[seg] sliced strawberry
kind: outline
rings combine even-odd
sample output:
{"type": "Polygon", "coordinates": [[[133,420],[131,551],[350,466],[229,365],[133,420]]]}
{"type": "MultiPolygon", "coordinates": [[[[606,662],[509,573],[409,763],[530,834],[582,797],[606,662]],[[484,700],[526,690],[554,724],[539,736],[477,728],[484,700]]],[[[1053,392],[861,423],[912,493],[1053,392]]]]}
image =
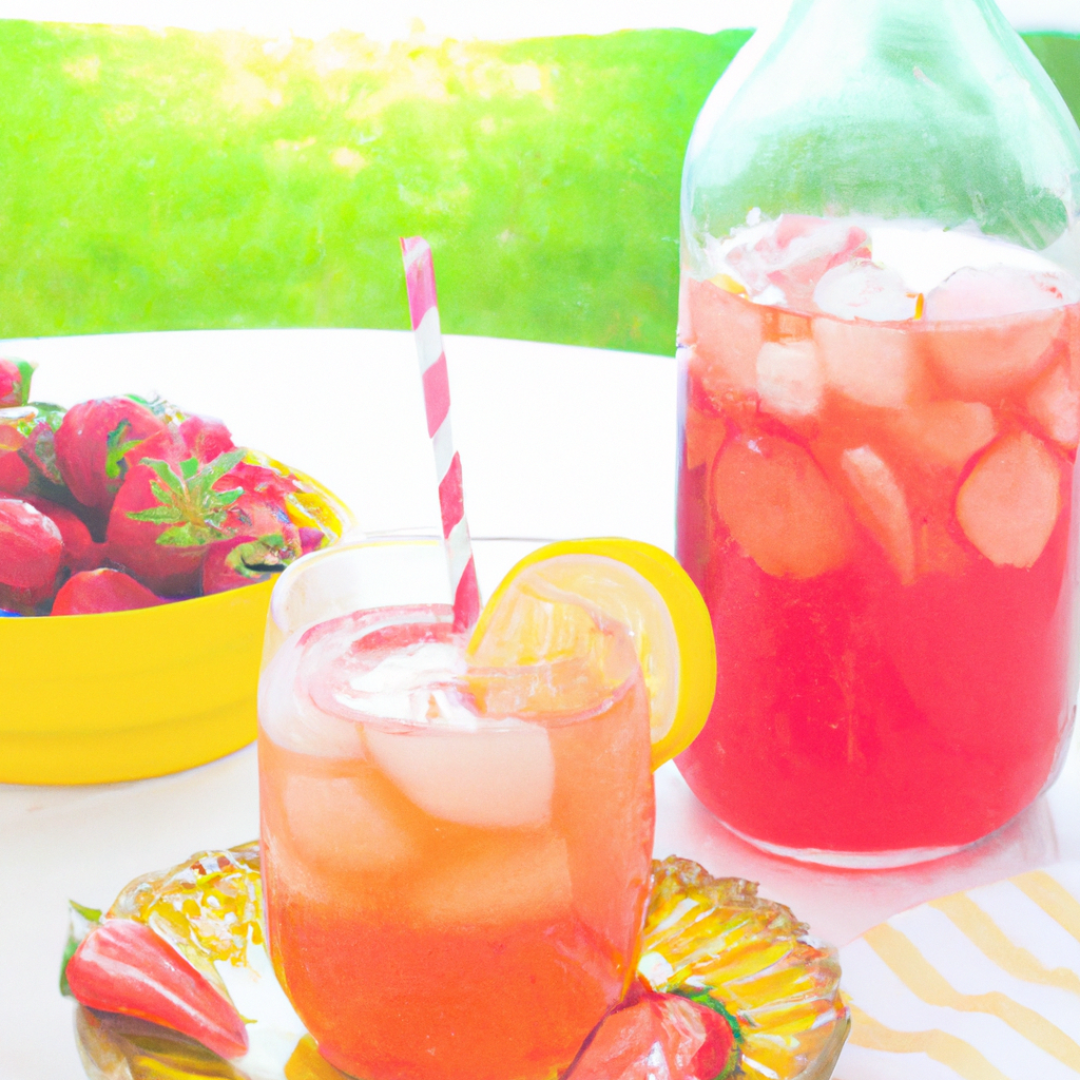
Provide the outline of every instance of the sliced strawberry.
{"type": "Polygon", "coordinates": [[[90,931],[66,965],[65,974],[70,993],[84,1006],[141,1018],[186,1034],[226,1059],[244,1056],[249,1046],[245,1023],[233,1005],[189,962],[145,924],[126,919],[108,919],[90,931]]]}
{"type": "Polygon", "coordinates": [[[77,500],[85,506],[108,510],[128,473],[147,452],[146,441],[155,438],[168,440],[172,437],[163,421],[144,405],[125,397],[88,400],[67,411],[55,435],[56,458],[62,477],[77,500]]]}
{"type": "Polygon", "coordinates": [[[56,524],[64,543],[62,566],[75,573],[94,569],[100,565],[105,555],[105,545],[95,543],[87,526],[71,509],[35,495],[26,495],[24,499],[56,524]]]}
{"type": "Polygon", "coordinates": [[[242,536],[220,541],[212,545],[202,566],[202,593],[207,595],[271,580],[295,557],[295,553],[280,533],[259,539],[249,536],[242,536]]]}
{"type": "Polygon", "coordinates": [[[0,408],[25,405],[29,399],[31,379],[36,366],[26,361],[0,358],[0,408]]]}
{"type": "Polygon", "coordinates": [[[735,1034],[725,1015],[706,1004],[680,995],[646,992],[630,1004],[617,1009],[604,1019],[567,1075],[567,1080],[652,1080],[662,1076],[671,1080],[723,1080],[732,1074],[738,1062],[735,1034]]]}
{"type": "Polygon", "coordinates": [[[0,583],[14,589],[35,591],[51,586],[60,568],[63,551],[63,540],[59,529],[53,521],[27,502],[11,499],[0,499],[0,583]]]}
{"type": "Polygon", "coordinates": [[[0,452],[0,492],[11,495],[17,495],[23,492],[30,480],[30,470],[20,454],[15,451],[0,452]]]}
{"type": "Polygon", "coordinates": [[[710,480],[712,503],[738,545],[767,573],[776,577],[811,578],[844,565],[850,554],[852,538],[851,520],[843,500],[808,452],[791,441],[768,434],[732,439],[718,455],[710,480]]]}
{"type": "Polygon", "coordinates": [[[157,606],[163,603],[162,599],[127,574],[113,569],[102,568],[74,574],[58,591],[51,610],[52,615],[78,615],[133,610],[157,606]]]}
{"type": "Polygon", "coordinates": [[[238,486],[219,491],[216,486],[239,462],[245,451],[236,450],[218,456],[212,463],[202,465],[193,457],[176,464],[161,460],[146,459],[129,472],[111,510],[107,533],[110,557],[160,594],[168,597],[195,593],[209,546],[236,533],[225,525],[231,507],[245,492],[238,486]]]}

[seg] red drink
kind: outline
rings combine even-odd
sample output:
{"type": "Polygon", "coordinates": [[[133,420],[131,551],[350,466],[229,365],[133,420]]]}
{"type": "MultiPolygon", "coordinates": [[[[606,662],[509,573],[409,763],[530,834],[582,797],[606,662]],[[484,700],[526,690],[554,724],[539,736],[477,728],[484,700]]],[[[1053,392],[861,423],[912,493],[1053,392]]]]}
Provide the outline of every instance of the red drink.
{"type": "Polygon", "coordinates": [[[762,846],[829,861],[883,865],[912,861],[971,843],[1002,826],[1036,798],[1052,777],[1074,716],[1077,682],[1075,531],[1072,512],[1075,451],[1080,430],[1080,295],[1070,277],[1010,259],[1007,245],[983,241],[981,269],[959,269],[924,297],[904,292],[896,275],[870,262],[870,237],[855,224],[785,218],[725,252],[731,272],[708,281],[683,280],[680,325],[684,418],[679,481],[678,554],[712,611],[719,665],[718,691],[708,725],[678,764],[697,796],[730,827],[762,846]],[[785,224],[804,249],[782,236],[785,224]]]}
{"type": "Polygon", "coordinates": [[[326,1059],[351,1075],[377,1080],[546,1080],[568,1067],[591,1029],[625,993],[634,975],[650,874],[654,810],[650,758],[649,701],[636,659],[622,629],[601,628],[579,607],[584,656],[522,668],[468,668],[463,636],[452,633],[449,608],[417,607],[362,612],[317,625],[288,639],[262,676],[259,751],[263,868],[270,949],[279,978],[326,1059]]]}

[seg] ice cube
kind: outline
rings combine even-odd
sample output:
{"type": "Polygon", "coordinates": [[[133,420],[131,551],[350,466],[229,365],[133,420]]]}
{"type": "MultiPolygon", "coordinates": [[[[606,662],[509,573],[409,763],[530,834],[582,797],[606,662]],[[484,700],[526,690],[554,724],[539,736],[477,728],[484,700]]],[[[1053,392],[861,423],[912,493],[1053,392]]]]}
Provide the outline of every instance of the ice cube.
{"type": "Polygon", "coordinates": [[[952,274],[926,295],[924,317],[928,321],[972,321],[999,318],[1010,315],[1059,309],[1080,300],[1080,283],[1065,273],[1042,272],[1015,266],[1000,265],[984,269],[965,267],[952,274]]]}
{"type": "Polygon", "coordinates": [[[728,443],[713,468],[711,491],[714,506],[738,545],[768,574],[779,577],[810,578],[842,566],[849,556],[852,536],[851,522],[843,501],[807,451],[785,439],[767,434],[750,437],[742,436],[728,443]]]}
{"type": "Polygon", "coordinates": [[[727,426],[723,418],[688,406],[686,413],[684,432],[686,469],[694,469],[703,465],[710,466],[726,437],[727,426]]]}
{"type": "Polygon", "coordinates": [[[388,731],[369,726],[364,733],[371,756],[403,794],[426,813],[449,822],[488,828],[510,828],[540,826],[550,819],[555,776],[554,760],[547,731],[542,726],[521,721],[504,721],[498,729],[466,731],[388,731]]]}
{"type": "Polygon", "coordinates": [[[401,867],[422,856],[420,844],[398,813],[379,799],[376,788],[380,779],[372,767],[357,764],[358,776],[332,776],[295,773],[285,776],[282,791],[284,825],[292,847],[305,861],[343,870],[383,870],[401,867]]]}
{"type": "Polygon", "coordinates": [[[566,839],[547,831],[534,834],[492,834],[483,846],[462,858],[454,851],[415,884],[415,913],[425,921],[468,926],[548,921],[571,910],[572,888],[566,839]]]}
{"type": "Polygon", "coordinates": [[[897,417],[893,429],[923,463],[960,470],[974,454],[991,442],[997,433],[997,423],[991,409],[983,403],[949,400],[927,402],[907,408],[897,417]]]}
{"type": "Polygon", "coordinates": [[[976,465],[958,492],[956,503],[956,517],[966,536],[979,551],[997,566],[1030,567],[1037,561],[1050,537],[1061,509],[1060,469],[1056,458],[1038,438],[1026,431],[1007,435],[990,447],[976,465]]]}
{"type": "Polygon", "coordinates": [[[760,302],[802,309],[807,307],[817,284],[826,271],[854,259],[867,256],[867,234],[863,229],[850,223],[802,215],[782,215],[769,233],[760,238],[756,229],[751,242],[734,246],[725,253],[726,261],[746,286],[751,297],[760,302]]]}
{"type": "Polygon", "coordinates": [[[964,269],[956,272],[925,297],[924,326],[928,348],[940,376],[964,398],[980,398],[994,405],[1001,394],[1034,378],[1053,358],[1053,344],[1066,316],[1062,305],[1074,297],[1075,286],[1070,277],[1001,266],[987,270],[964,269]]]}
{"type": "Polygon", "coordinates": [[[841,467],[861,500],[863,511],[860,517],[882,545],[903,584],[911,584],[915,575],[915,547],[912,526],[904,492],[889,466],[869,445],[846,450],[841,454],[841,467]]]}
{"type": "Polygon", "coordinates": [[[813,325],[813,333],[823,365],[828,384],[852,400],[871,406],[885,408],[899,408],[907,402],[919,381],[920,367],[916,343],[911,334],[899,329],[844,322],[829,318],[816,318],[813,325]]]}
{"type": "Polygon", "coordinates": [[[880,267],[868,260],[858,260],[833,267],[822,276],[813,293],[814,303],[821,312],[845,320],[860,319],[875,322],[901,322],[915,318],[918,297],[908,292],[903,279],[894,269],[880,267]]]}
{"type": "Polygon", "coordinates": [[[1073,385],[1066,367],[1062,364],[1056,364],[1045,372],[1035,383],[1027,397],[1027,408],[1032,417],[1049,437],[1065,448],[1075,449],[1080,441],[1080,390],[1073,385]]]}
{"type": "Polygon", "coordinates": [[[764,410],[778,415],[795,417],[813,415],[820,405],[824,386],[824,375],[818,351],[812,339],[787,343],[767,342],[760,349],[756,363],[757,390],[764,410]]]}
{"type": "Polygon", "coordinates": [[[690,364],[693,378],[700,383],[713,402],[722,403],[725,391],[732,389],[752,389],[755,381],[755,362],[762,343],[762,312],[747,300],[719,287],[711,281],[698,281],[687,277],[683,279],[688,313],[689,331],[685,339],[680,326],[680,342],[694,349],[690,364]]]}

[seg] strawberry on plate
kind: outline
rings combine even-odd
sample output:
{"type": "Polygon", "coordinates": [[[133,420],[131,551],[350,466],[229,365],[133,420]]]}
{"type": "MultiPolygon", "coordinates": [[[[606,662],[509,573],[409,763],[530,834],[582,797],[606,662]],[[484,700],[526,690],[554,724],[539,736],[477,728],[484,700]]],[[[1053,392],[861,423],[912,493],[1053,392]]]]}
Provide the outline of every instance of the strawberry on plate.
{"type": "Polygon", "coordinates": [[[738,1048],[731,1022],[724,1014],[708,1004],[675,994],[646,991],[637,995],[633,993],[601,1022],[568,1074],[568,1080],[653,1080],[661,1076],[671,1080],[724,1080],[732,1075],[738,1063],[738,1048]]]}

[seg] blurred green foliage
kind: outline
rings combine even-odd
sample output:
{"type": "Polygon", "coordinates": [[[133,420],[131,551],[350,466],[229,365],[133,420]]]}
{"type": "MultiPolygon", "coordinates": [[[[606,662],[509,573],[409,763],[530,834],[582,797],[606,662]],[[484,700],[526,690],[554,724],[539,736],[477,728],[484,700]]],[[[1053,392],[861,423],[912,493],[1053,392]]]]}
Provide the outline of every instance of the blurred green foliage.
{"type": "MultiPolygon", "coordinates": [[[[348,32],[320,41],[266,41],[247,35],[1,21],[0,31],[0,337],[190,328],[304,326],[406,327],[406,304],[397,237],[422,233],[434,246],[445,330],[667,353],[673,346],[677,296],[679,181],[685,144],[706,94],[749,33],[627,32],[600,37],[563,37],[504,44],[409,41],[387,48],[348,32]]],[[[1028,41],[1080,113],[1080,40],[1044,34],[1028,41]]]]}

